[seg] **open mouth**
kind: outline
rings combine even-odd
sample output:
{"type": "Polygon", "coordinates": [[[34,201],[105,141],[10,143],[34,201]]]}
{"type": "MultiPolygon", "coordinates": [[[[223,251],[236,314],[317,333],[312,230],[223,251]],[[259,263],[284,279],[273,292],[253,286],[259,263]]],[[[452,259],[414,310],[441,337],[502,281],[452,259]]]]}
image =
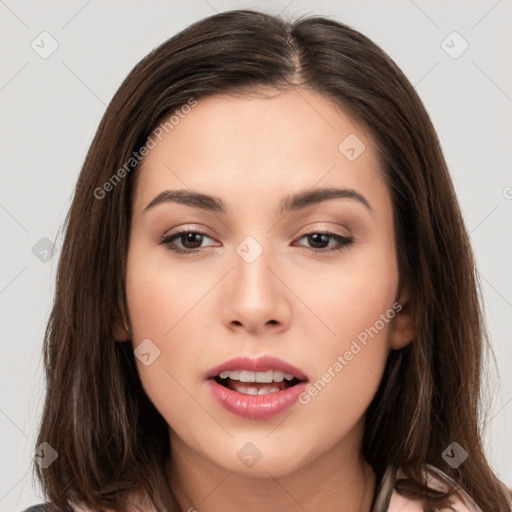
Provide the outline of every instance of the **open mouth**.
{"type": "Polygon", "coordinates": [[[254,371],[224,371],[219,374],[214,379],[217,383],[229,389],[243,394],[252,395],[261,395],[283,391],[296,385],[303,381],[293,375],[278,371],[269,370],[264,372],[255,372],[254,371]]]}
{"type": "Polygon", "coordinates": [[[305,372],[281,359],[267,355],[257,358],[239,356],[223,363],[209,370],[205,375],[209,390],[221,406],[229,412],[240,417],[253,420],[267,420],[278,416],[297,402],[299,396],[307,387],[309,379],[305,372]]]}

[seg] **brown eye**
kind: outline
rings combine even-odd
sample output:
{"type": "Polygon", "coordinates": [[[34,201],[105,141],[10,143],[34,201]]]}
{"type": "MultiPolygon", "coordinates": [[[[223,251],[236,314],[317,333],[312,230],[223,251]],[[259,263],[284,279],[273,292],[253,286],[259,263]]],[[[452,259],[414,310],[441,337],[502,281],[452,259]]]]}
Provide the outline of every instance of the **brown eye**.
{"type": "Polygon", "coordinates": [[[313,232],[302,236],[301,239],[306,238],[310,245],[309,249],[317,249],[317,252],[327,252],[339,250],[351,244],[355,240],[351,237],[347,237],[331,232],[313,232]],[[329,247],[329,243],[332,239],[335,243],[335,247],[329,247]]]}
{"type": "Polygon", "coordinates": [[[194,253],[200,249],[205,237],[210,238],[206,233],[200,231],[184,230],[185,231],[180,231],[168,236],[164,236],[160,241],[160,244],[164,246],[168,249],[177,253],[183,254],[194,253]],[[175,244],[180,241],[181,246],[175,244]]]}

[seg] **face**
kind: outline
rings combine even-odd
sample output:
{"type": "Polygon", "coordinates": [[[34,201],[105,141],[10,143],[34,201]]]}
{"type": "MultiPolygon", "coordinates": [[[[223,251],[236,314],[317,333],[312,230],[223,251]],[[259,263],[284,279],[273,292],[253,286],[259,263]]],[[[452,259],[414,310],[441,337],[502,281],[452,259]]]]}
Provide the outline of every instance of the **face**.
{"type": "MultiPolygon", "coordinates": [[[[147,395],[168,423],[172,451],[202,458],[228,471],[259,476],[288,474],[335,450],[348,454],[359,452],[365,411],[378,388],[389,350],[400,348],[410,340],[404,325],[403,297],[399,293],[391,197],[381,176],[370,136],[357,124],[323,95],[302,89],[255,97],[216,96],[201,100],[166,131],[144,159],[135,191],[127,265],[126,285],[131,332],[139,375],[147,395]],[[213,196],[216,200],[190,197],[191,193],[213,196]],[[244,359],[223,364],[239,356],[244,359]]],[[[116,339],[127,339],[127,334],[117,325],[116,339]]]]}

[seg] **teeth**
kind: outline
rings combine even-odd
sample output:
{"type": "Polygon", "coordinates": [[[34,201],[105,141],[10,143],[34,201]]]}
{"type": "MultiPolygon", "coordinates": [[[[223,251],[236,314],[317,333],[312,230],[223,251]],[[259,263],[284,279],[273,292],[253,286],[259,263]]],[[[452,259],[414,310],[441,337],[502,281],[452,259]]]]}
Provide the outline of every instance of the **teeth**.
{"type": "Polygon", "coordinates": [[[284,372],[279,371],[275,371],[274,374],[274,378],[273,378],[275,382],[282,382],[284,378],[284,372]]]}
{"type": "Polygon", "coordinates": [[[265,372],[255,372],[255,381],[261,383],[269,383],[273,381],[273,370],[269,370],[265,372]]]}
{"type": "Polygon", "coordinates": [[[236,391],[243,394],[254,395],[262,395],[270,393],[275,393],[281,391],[276,387],[272,387],[268,389],[259,389],[252,387],[235,386],[235,391],[236,391]]]}
{"type": "Polygon", "coordinates": [[[229,378],[232,380],[236,380],[241,382],[250,383],[254,382],[261,383],[282,382],[285,378],[288,382],[294,379],[294,375],[285,373],[281,371],[276,371],[270,370],[263,372],[243,371],[224,371],[219,374],[220,378],[223,379],[229,378]]]}
{"type": "Polygon", "coordinates": [[[239,381],[244,382],[255,382],[255,372],[247,371],[241,371],[239,377],[239,381]]]}
{"type": "Polygon", "coordinates": [[[224,371],[219,374],[221,379],[231,378],[233,380],[239,380],[239,378],[240,372],[234,372],[236,371],[231,372],[229,371],[224,371]]]}

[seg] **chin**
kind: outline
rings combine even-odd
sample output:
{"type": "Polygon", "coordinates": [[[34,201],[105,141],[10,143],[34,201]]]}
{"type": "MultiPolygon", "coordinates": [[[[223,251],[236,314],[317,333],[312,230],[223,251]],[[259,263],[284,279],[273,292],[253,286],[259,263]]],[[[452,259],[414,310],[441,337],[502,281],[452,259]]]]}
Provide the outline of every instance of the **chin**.
{"type": "MultiPolygon", "coordinates": [[[[250,441],[251,437],[244,436],[240,439],[235,437],[223,453],[207,454],[208,458],[216,465],[225,471],[244,477],[266,478],[273,477],[283,477],[296,471],[308,464],[309,458],[306,453],[298,453],[297,449],[291,446],[283,446],[277,437],[271,442],[262,435],[258,440],[254,436],[254,441],[250,441]]],[[[304,440],[297,440],[298,444],[303,444],[304,440]]]]}

